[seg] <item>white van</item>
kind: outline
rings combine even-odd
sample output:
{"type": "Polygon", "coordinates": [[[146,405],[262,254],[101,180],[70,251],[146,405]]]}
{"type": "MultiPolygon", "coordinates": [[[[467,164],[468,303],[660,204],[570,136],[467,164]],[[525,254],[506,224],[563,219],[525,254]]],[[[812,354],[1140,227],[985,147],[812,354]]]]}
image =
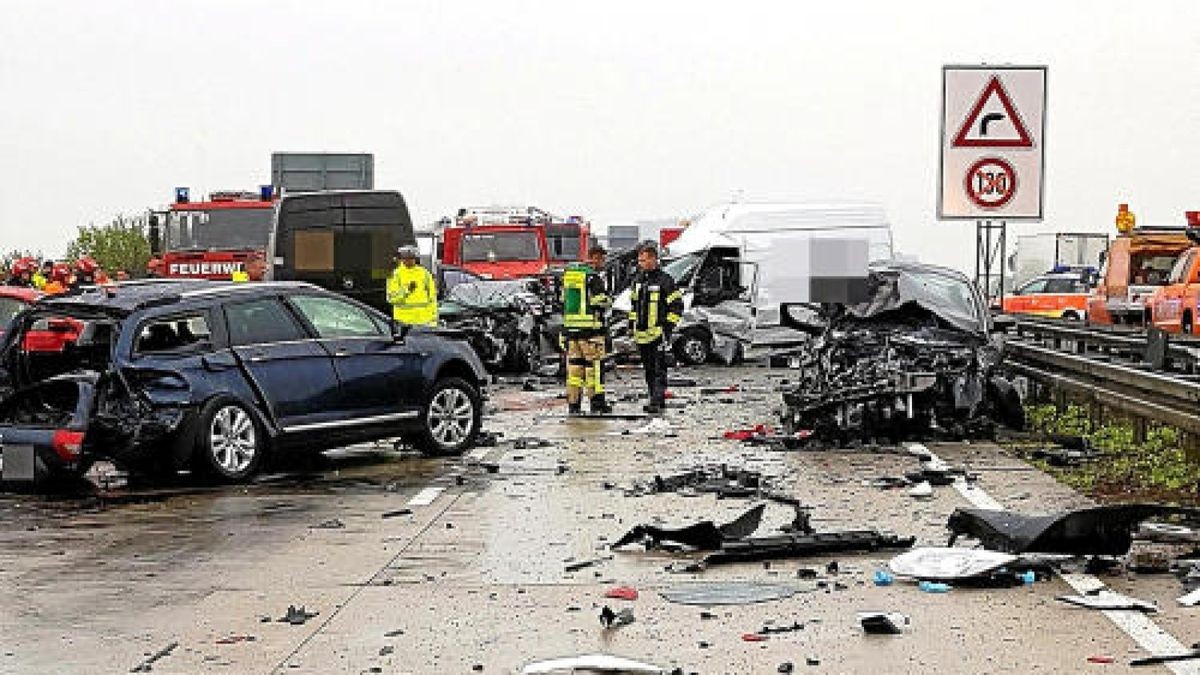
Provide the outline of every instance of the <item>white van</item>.
{"type": "MultiPolygon", "coordinates": [[[[767,346],[798,339],[795,330],[780,328],[780,305],[830,301],[854,279],[865,279],[868,262],[893,258],[891,229],[882,207],[874,203],[823,203],[725,203],[706,210],[663,252],[664,268],[684,290],[685,313],[673,340],[674,353],[685,363],[702,363],[715,354],[728,363],[739,357],[745,346],[767,346]]],[[[629,311],[628,290],[613,303],[616,311],[629,311]]]]}

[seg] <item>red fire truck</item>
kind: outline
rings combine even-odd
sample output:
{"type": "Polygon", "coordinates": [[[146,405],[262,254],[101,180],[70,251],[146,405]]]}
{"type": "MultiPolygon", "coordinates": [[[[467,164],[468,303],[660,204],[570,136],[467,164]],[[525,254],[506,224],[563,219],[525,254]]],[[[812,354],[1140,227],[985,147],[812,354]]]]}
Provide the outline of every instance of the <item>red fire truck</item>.
{"type": "Polygon", "coordinates": [[[237,273],[247,273],[252,280],[260,280],[264,269],[265,251],[276,201],[271,185],[264,185],[259,192],[224,191],[211,193],[207,201],[191,202],[188,188],[177,188],[175,200],[166,211],[151,214],[150,237],[153,256],[149,264],[151,274],[162,277],[229,280],[237,273]]]}
{"type": "Polygon", "coordinates": [[[443,227],[440,239],[440,261],[446,265],[454,265],[491,279],[509,279],[539,275],[557,268],[564,268],[573,262],[586,260],[590,233],[588,224],[577,216],[560,219],[536,207],[472,207],[460,209],[454,224],[443,227]]]}

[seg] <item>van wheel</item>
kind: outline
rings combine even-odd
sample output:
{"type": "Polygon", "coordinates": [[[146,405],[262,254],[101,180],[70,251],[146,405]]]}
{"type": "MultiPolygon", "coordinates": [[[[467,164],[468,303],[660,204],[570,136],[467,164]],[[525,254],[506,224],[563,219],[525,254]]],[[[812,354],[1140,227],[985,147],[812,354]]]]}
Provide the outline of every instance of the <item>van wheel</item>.
{"type": "Polygon", "coordinates": [[[1062,313],[1061,318],[1068,321],[1079,321],[1081,318],[1078,313],[1074,310],[1067,310],[1062,313]]]}
{"type": "Polygon", "coordinates": [[[200,412],[196,433],[197,442],[196,447],[197,456],[193,458],[198,469],[224,482],[238,482],[245,481],[256,473],[266,454],[266,436],[255,415],[244,405],[232,398],[218,397],[208,402],[200,412]]]}
{"type": "Polygon", "coordinates": [[[1192,334],[1194,330],[1192,315],[1190,311],[1184,311],[1181,321],[1181,331],[1185,334],[1192,334]]]}
{"type": "Polygon", "coordinates": [[[460,454],[475,443],[481,425],[482,411],[481,399],[478,390],[466,381],[456,377],[447,377],[437,381],[430,394],[421,415],[421,427],[417,433],[410,437],[418,449],[429,455],[455,455],[460,454]]]}
{"type": "Polygon", "coordinates": [[[674,349],[677,356],[682,363],[690,365],[701,365],[707,361],[711,353],[711,342],[708,335],[704,331],[696,329],[687,329],[681,333],[674,345],[674,349]]]}

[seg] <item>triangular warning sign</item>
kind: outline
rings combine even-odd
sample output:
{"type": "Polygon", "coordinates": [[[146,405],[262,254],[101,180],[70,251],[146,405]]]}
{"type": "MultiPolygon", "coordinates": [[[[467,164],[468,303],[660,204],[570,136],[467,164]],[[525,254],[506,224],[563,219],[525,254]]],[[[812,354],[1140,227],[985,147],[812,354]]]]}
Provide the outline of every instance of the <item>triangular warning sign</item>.
{"type": "Polygon", "coordinates": [[[994,75],[977,100],[954,139],[951,147],[1033,148],[1032,139],[998,76],[994,75]]]}

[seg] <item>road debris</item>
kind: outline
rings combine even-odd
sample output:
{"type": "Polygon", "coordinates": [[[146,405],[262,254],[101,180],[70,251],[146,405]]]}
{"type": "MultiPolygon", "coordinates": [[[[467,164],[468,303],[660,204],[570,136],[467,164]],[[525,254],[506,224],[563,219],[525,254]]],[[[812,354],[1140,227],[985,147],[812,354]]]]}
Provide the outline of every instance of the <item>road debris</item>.
{"type": "Polygon", "coordinates": [[[1200,650],[1195,650],[1187,653],[1170,655],[1158,655],[1134,659],[1130,661],[1130,666],[1137,667],[1143,666],[1158,665],[1187,660],[1200,659],[1200,650]]]}
{"type": "Polygon", "coordinates": [[[1158,607],[1153,603],[1134,598],[1105,589],[1101,589],[1096,592],[1083,595],[1070,595],[1056,596],[1057,600],[1089,609],[1104,610],[1133,610],[1152,613],[1158,611],[1158,607]]]}
{"type": "Polygon", "coordinates": [[[154,664],[170,655],[179,646],[179,642],[172,642],[158,651],[150,655],[139,664],[133,667],[130,671],[132,673],[152,672],[154,664]]]}
{"type": "Polygon", "coordinates": [[[276,620],[277,622],[286,623],[293,625],[302,625],[310,619],[319,615],[319,612],[308,612],[304,606],[299,606],[289,605],[285,615],[276,620]]]}
{"type": "Polygon", "coordinates": [[[766,537],[755,537],[725,542],[720,550],[705,557],[700,564],[701,568],[717,564],[796,558],[831,553],[861,551],[876,551],[882,549],[903,549],[911,547],[915,541],[915,537],[901,537],[872,530],[804,534],[789,534],[766,537]]]}
{"type": "MultiPolygon", "coordinates": [[[[670,603],[699,606],[720,606],[753,604],[790,598],[798,592],[796,588],[784,585],[746,582],[722,582],[718,583],[697,583],[683,585],[660,591],[660,595],[670,603]]],[[[716,618],[715,614],[707,616],[702,613],[701,618],[716,618]]]]}
{"type": "Polygon", "coordinates": [[[637,589],[630,586],[620,586],[609,589],[604,595],[605,598],[626,600],[633,601],[637,600],[639,596],[637,589]]]}
{"type": "Polygon", "coordinates": [[[1200,509],[1149,504],[1123,504],[1086,508],[1059,514],[1041,515],[1026,515],[1014,512],[967,508],[955,509],[946,525],[951,532],[951,545],[960,536],[970,536],[989,549],[1011,553],[1046,553],[1076,555],[1099,555],[1120,556],[1129,552],[1134,533],[1142,522],[1154,518],[1177,516],[1193,521],[1200,520],[1200,509]]]}
{"type": "Polygon", "coordinates": [[[256,636],[248,635],[231,635],[216,640],[214,644],[224,645],[235,644],[243,642],[253,642],[257,640],[256,636]]]}
{"type": "Polygon", "coordinates": [[[612,556],[602,556],[600,557],[576,561],[572,560],[566,561],[564,567],[564,571],[569,572],[575,572],[607,561],[612,560],[612,556]]]}
{"type": "Polygon", "coordinates": [[[921,547],[911,550],[896,556],[889,561],[888,566],[892,573],[901,576],[930,581],[956,581],[984,577],[1013,564],[1019,558],[1009,554],[979,549],[921,547]]]}
{"type": "Polygon", "coordinates": [[[666,672],[663,668],[608,654],[597,653],[585,655],[559,658],[527,664],[520,672],[524,675],[537,675],[551,673],[591,672],[653,674],[666,672]]]}
{"type": "Polygon", "coordinates": [[[632,608],[623,608],[619,612],[615,612],[607,605],[602,608],[599,619],[602,626],[606,629],[612,629],[631,624],[635,621],[634,614],[632,608]]]}
{"type": "Polygon", "coordinates": [[[856,617],[865,634],[900,634],[904,632],[904,627],[909,624],[909,617],[902,613],[870,612],[859,612],[856,617]]]}
{"type": "Polygon", "coordinates": [[[765,508],[765,503],[754,507],[733,521],[719,526],[710,521],[703,521],[680,528],[664,528],[648,524],[637,525],[610,546],[615,549],[634,543],[640,543],[648,550],[662,548],[665,541],[682,545],[694,550],[708,551],[720,549],[724,543],[747,537],[759,528],[765,508]]]}
{"type": "Polygon", "coordinates": [[[347,526],[339,519],[336,518],[327,520],[317,524],[310,526],[310,529],[343,529],[347,526]]]}
{"type": "Polygon", "coordinates": [[[413,511],[408,508],[403,508],[401,509],[392,511],[384,512],[381,517],[387,519],[407,515],[412,515],[413,511]]]}
{"type": "Polygon", "coordinates": [[[626,492],[627,496],[639,496],[679,491],[687,489],[697,493],[714,493],[720,498],[742,498],[763,496],[768,487],[768,482],[760,472],[736,468],[721,463],[721,465],[698,466],[678,474],[665,476],[657,475],[649,482],[636,484],[626,492]]]}

